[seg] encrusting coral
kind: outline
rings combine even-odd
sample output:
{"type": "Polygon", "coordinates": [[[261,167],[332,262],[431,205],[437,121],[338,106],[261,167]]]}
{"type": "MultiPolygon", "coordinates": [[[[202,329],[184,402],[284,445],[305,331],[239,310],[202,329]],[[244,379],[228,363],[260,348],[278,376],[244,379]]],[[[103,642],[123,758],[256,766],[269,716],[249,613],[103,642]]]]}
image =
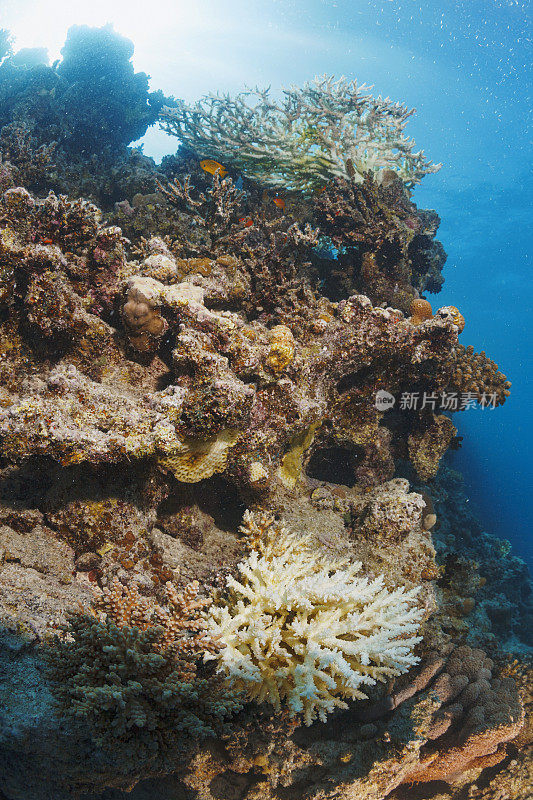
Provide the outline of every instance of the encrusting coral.
{"type": "Polygon", "coordinates": [[[463,645],[453,649],[447,648],[444,653],[430,653],[413,681],[358,713],[358,718],[367,721],[379,719],[404,706],[413,717],[419,716],[419,724],[426,742],[420,750],[418,760],[403,777],[403,783],[409,785],[434,781],[454,782],[464,772],[482,769],[497,764],[507,756],[506,743],[516,738],[524,724],[524,711],[515,682],[506,675],[493,676],[494,664],[483,650],[463,645]]]}
{"type": "MultiPolygon", "coordinates": [[[[323,721],[334,709],[349,707],[342,698],[365,699],[364,688],[405,672],[419,660],[411,652],[421,638],[415,636],[422,614],[416,606],[417,589],[388,591],[380,577],[373,579],[355,577],[363,565],[345,560],[331,560],[307,539],[299,539],[264,515],[260,519],[260,550],[252,549],[246,559],[238,564],[239,578],[227,577],[229,597],[213,609],[211,631],[223,647],[217,658],[222,671],[237,689],[244,690],[251,699],[272,704],[278,712],[287,704],[291,715],[302,714],[306,726],[318,717],[323,721]]],[[[249,513],[244,518],[243,533],[256,538],[258,525],[249,513]]]]}
{"type": "Polygon", "coordinates": [[[492,677],[493,663],[482,650],[462,646],[455,649],[447,660],[444,670],[432,685],[430,692],[437,700],[440,707],[434,714],[431,728],[428,734],[429,742],[421,752],[420,764],[409,774],[408,782],[425,782],[441,780],[452,782],[454,778],[469,770],[493,766],[503,760],[507,755],[505,743],[515,738],[524,725],[524,713],[515,682],[507,677],[492,677]]]}

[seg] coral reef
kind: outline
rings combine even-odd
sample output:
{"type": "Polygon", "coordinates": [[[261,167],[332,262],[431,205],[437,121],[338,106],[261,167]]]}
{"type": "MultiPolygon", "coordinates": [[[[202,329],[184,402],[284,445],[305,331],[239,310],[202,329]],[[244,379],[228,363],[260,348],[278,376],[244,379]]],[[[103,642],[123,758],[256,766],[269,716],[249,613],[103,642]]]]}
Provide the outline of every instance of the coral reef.
{"type": "Polygon", "coordinates": [[[466,636],[467,641],[474,646],[510,651],[527,649],[533,647],[533,593],[528,569],[524,561],[512,553],[509,542],[503,541],[483,530],[464,491],[462,475],[445,466],[430,487],[439,524],[435,529],[434,540],[443,571],[439,581],[440,601],[444,625],[456,635],[466,636]]]}
{"type": "MultiPolygon", "coordinates": [[[[348,82],[325,79],[288,92],[278,105],[263,93],[201,100],[195,125],[185,104],[163,99],[131,65],[132,46],[109,28],[71,30],[60,62],[50,68],[42,50],[7,53],[0,65],[0,667],[0,790],[8,800],[112,800],[198,796],[204,800],[327,797],[367,800],[485,800],[503,793],[526,800],[531,738],[532,588],[525,564],[478,524],[445,454],[460,444],[460,411],[473,405],[500,406],[509,396],[510,383],[485,353],[459,343],[471,331],[458,307],[430,305],[425,292],[439,292],[446,255],[436,238],[440,218],[414,204],[409,188],[434,168],[403,134],[409,111],[348,82]],[[127,144],[157,118],[164,101],[166,126],[189,131],[180,150],[157,165],[127,144]],[[249,124],[234,130],[251,101],[249,124]],[[261,156],[253,162],[250,135],[261,156]]],[[[10,44],[0,36],[0,55],[10,44]]]]}
{"type": "Polygon", "coordinates": [[[5,29],[0,29],[0,61],[7,55],[11,52],[11,38],[9,32],[5,29]]]}
{"type": "Polygon", "coordinates": [[[515,738],[523,726],[524,715],[514,681],[507,678],[492,679],[492,662],[482,651],[463,646],[454,650],[446,664],[445,669],[433,684],[431,691],[438,699],[440,707],[433,717],[432,728],[428,734],[430,742],[421,753],[420,763],[409,775],[408,782],[451,781],[468,770],[493,766],[503,760],[507,754],[505,743],[515,738]]]}
{"type": "Polygon", "coordinates": [[[0,90],[2,101],[1,128],[15,122],[29,124],[32,135],[43,145],[53,141],[70,152],[99,152],[109,145],[126,145],[142,136],[149,125],[155,121],[164,99],[162,93],[148,93],[148,76],[143,73],[135,73],[131,63],[133,44],[113,31],[112,27],[92,28],[85,26],[73,26],[69,30],[59,63],[54,68],[34,61],[29,53],[21,53],[2,62],[0,76],[0,90]]]}
{"type": "MultiPolygon", "coordinates": [[[[96,463],[153,457],[182,480],[199,480],[229,468],[243,486],[253,486],[250,469],[293,483],[302,473],[303,461],[291,455],[301,436],[307,462],[319,447],[347,447],[354,455],[356,480],[372,484],[391,477],[394,469],[392,443],[373,401],[386,364],[389,391],[400,393],[404,386],[423,379],[427,364],[427,391],[449,387],[456,359],[456,327],[451,319],[437,315],[421,326],[413,326],[398,312],[373,307],[364,295],[335,304],[317,296],[297,273],[301,266],[283,257],[290,250],[294,259],[315,240],[289,220],[283,222],[287,235],[279,238],[267,218],[224,244],[227,255],[188,259],[185,280],[177,281],[185,259],[176,258],[161,240],[147,242],[141,262],[127,260],[120,228],[103,226],[95,206],[52,195],[38,201],[23,189],[8,189],[0,200],[4,267],[3,296],[10,313],[6,330],[17,326],[19,347],[10,346],[5,362],[6,389],[18,394],[3,415],[2,436],[7,455],[17,461],[44,452],[64,465],[81,462],[96,463]],[[150,377],[114,335],[121,310],[122,332],[133,351],[160,358],[153,366],[168,374],[166,389],[148,392],[139,375],[150,377]],[[60,352],[64,359],[45,370],[36,393],[17,383],[24,375],[15,364],[60,352]],[[259,317],[208,307],[235,304],[235,277],[243,275],[240,302],[244,310],[263,308],[259,317]],[[246,452],[238,445],[252,419],[254,428],[246,452]],[[268,278],[263,282],[251,267],[261,260],[268,278]],[[365,375],[365,388],[355,391],[358,371],[365,375]],[[283,262],[287,281],[272,278],[283,262]]],[[[403,441],[424,480],[435,472],[439,459],[449,444],[454,430],[443,416],[434,424],[425,411],[406,414],[403,441]],[[421,467],[429,458],[432,467],[421,467]]]]}
{"type": "MultiPolygon", "coordinates": [[[[338,695],[355,699],[365,698],[364,687],[405,672],[417,661],[411,650],[421,639],[412,635],[417,629],[422,614],[414,606],[417,590],[387,592],[380,577],[372,581],[357,576],[362,564],[330,560],[307,540],[296,537],[263,515],[260,521],[260,551],[252,548],[248,558],[238,564],[239,577],[226,580],[230,595],[213,612],[212,636],[224,646],[218,658],[221,668],[235,687],[245,690],[249,698],[271,703],[278,712],[286,703],[292,716],[301,713],[308,727],[317,717],[323,721],[333,709],[349,707],[338,695]]],[[[257,536],[258,523],[245,514],[243,532],[257,536]]]]}
{"type": "MultiPolygon", "coordinates": [[[[327,184],[312,200],[314,214],[325,241],[335,248],[335,258],[323,262],[321,272],[325,292],[334,299],[341,299],[356,291],[367,294],[375,304],[385,304],[412,314],[412,303],[422,303],[417,296],[422,291],[439,292],[443,282],[441,271],[446,259],[442,245],[434,239],[440,222],[435,212],[419,211],[396,173],[388,183],[367,173],[361,183],[339,178],[327,184]]],[[[415,315],[413,324],[419,324],[415,315]]]]}
{"type": "Polygon", "coordinates": [[[70,27],[60,62],[49,67],[46,51],[22,50],[0,63],[0,153],[3,161],[13,164],[24,185],[35,191],[50,189],[78,196],[92,196],[100,200],[107,197],[109,202],[124,200],[120,187],[127,185],[129,172],[137,183],[142,179],[147,190],[154,190],[153,162],[128,152],[125,146],[144,135],[148,127],[154,123],[163,104],[171,102],[160,92],[149,92],[147,74],[135,73],[131,60],[133,53],[133,43],[114,32],[111,26],[92,28],[83,25],[70,27]]]}
{"type": "MultiPolygon", "coordinates": [[[[523,711],[515,685],[506,677],[493,677],[493,664],[482,651],[460,646],[447,653],[429,652],[418,671],[398,679],[402,684],[389,696],[358,711],[337,712],[326,723],[298,729],[283,740],[269,734],[270,747],[266,749],[264,739],[248,724],[244,734],[237,732],[227,745],[238,775],[232,775],[220,755],[214,753],[195,758],[184,779],[185,784],[209,798],[214,797],[221,782],[241,786],[241,797],[264,796],[271,798],[284,797],[288,791],[299,796],[331,794],[341,797],[410,799],[417,796],[415,779],[421,778],[431,762],[451,781],[453,769],[455,785],[469,786],[481,773],[484,766],[506,757],[507,740],[516,737],[523,724],[523,711]],[[449,743],[460,740],[462,735],[472,749],[451,750],[449,743]],[[468,778],[461,785],[460,774],[466,767],[468,778]]],[[[446,783],[439,782],[434,793],[429,789],[426,796],[433,797],[446,783]]]]}
{"type": "Polygon", "coordinates": [[[226,95],[208,95],[191,107],[179,100],[174,108],[163,108],[160,116],[163,128],[203,156],[209,155],[264,183],[304,191],[319,188],[334,177],[346,177],[361,181],[366,172],[393,171],[408,185],[417,184],[425,174],[437,171],[441,167],[426,160],[422,151],[414,152],[414,141],[405,137],[404,130],[408,120],[414,111],[387,99],[371,97],[365,84],[359,86],[355,81],[324,76],[302,86],[283,90],[283,100],[276,102],[270,95],[268,89],[243,92],[233,97],[226,95]]]}

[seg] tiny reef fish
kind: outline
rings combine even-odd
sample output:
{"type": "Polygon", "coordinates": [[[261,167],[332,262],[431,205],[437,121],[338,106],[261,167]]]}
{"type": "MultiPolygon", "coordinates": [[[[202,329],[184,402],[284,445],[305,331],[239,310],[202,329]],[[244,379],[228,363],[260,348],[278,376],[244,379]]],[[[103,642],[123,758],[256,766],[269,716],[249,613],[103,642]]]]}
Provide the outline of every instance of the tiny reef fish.
{"type": "Polygon", "coordinates": [[[227,171],[224,166],[217,162],[213,160],[208,159],[200,161],[200,167],[206,172],[210,174],[214,174],[218,173],[222,179],[227,175],[227,171]]]}
{"type": "Polygon", "coordinates": [[[241,217],[240,219],[239,217],[239,222],[245,225],[245,227],[250,227],[254,224],[252,219],[248,217],[241,217]]]}
{"type": "Polygon", "coordinates": [[[285,202],[286,201],[281,198],[273,198],[274,203],[280,210],[284,210],[285,208],[285,202]]]}

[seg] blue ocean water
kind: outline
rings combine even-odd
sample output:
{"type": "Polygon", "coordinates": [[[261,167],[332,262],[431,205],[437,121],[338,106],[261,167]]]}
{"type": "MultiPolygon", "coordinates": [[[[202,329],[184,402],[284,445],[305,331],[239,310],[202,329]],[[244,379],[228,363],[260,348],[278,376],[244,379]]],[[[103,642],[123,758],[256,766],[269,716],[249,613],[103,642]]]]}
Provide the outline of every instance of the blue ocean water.
{"type": "MultiPolygon", "coordinates": [[[[325,73],[354,77],[373,86],[375,92],[417,108],[407,130],[434,161],[444,163],[439,174],[427,176],[413,197],[420,207],[435,208],[443,219],[439,236],[448,254],[443,292],[430,298],[434,308],[455,304],[467,319],[461,342],[485,350],[513,383],[511,399],[498,410],[470,410],[454,416],[464,438],[463,448],[454,457],[454,465],[464,473],[470,496],[486,529],[513,542],[516,552],[533,564],[533,545],[530,489],[533,485],[530,395],[532,296],[530,287],[531,199],[531,20],[529,3],[524,0],[353,0],[199,0],[193,3],[153,0],[149,8],[121,0],[87,2],[59,0],[0,0],[0,21],[18,37],[19,47],[47,43],[53,58],[72,23],[104,24],[109,22],[136,42],[135,67],[152,75],[151,86],[191,101],[210,90],[235,91],[246,85],[271,85],[273,90],[325,73]]],[[[152,128],[144,139],[144,152],[157,158],[176,149],[176,141],[152,128]]]]}

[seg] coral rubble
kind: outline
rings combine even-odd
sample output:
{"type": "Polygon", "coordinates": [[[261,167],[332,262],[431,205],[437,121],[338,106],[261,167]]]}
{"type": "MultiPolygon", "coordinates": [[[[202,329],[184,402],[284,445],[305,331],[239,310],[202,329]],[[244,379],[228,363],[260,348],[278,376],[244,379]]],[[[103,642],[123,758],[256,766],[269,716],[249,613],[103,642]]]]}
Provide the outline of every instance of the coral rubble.
{"type": "Polygon", "coordinates": [[[531,742],[531,586],[525,565],[500,541],[482,531],[466,503],[458,476],[445,465],[446,452],[460,445],[458,412],[473,405],[500,406],[509,397],[510,383],[486,354],[458,341],[470,332],[459,307],[431,305],[423,294],[440,290],[446,255],[436,236],[440,218],[414,204],[409,188],[436,169],[403,133],[410,111],[345,80],[319,79],[273,103],[267,94],[209,97],[192,109],[148,90],[148,78],[132,70],[132,45],[108,28],[70,31],[61,61],[50,68],[42,51],[9,52],[9,36],[0,35],[0,204],[0,672],[0,790],[8,800],[110,800],[197,795],[205,800],[310,797],[481,800],[511,792],[525,800],[531,742]],[[127,146],[158,118],[186,144],[159,165],[127,146]]]}

